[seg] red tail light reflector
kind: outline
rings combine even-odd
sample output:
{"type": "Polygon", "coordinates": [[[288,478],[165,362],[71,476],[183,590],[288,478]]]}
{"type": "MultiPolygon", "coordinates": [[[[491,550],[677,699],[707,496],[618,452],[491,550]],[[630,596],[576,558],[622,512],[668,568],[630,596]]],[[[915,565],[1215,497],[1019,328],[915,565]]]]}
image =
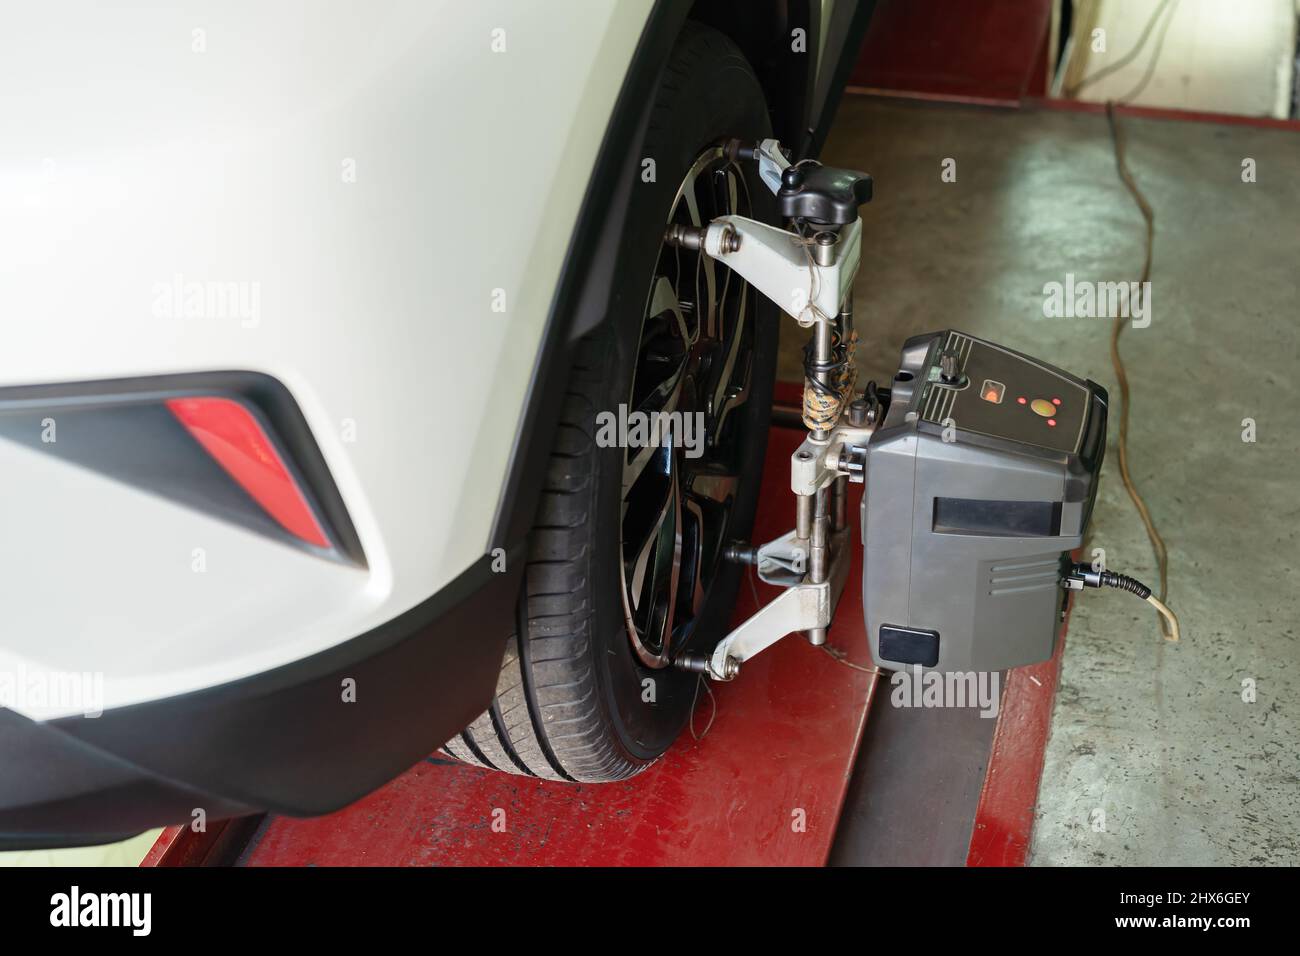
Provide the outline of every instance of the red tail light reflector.
{"type": "Polygon", "coordinates": [[[330,542],[307,500],[269,437],[249,410],[237,401],[219,397],[189,397],[166,400],[166,406],[191,435],[250,497],[285,530],[306,542],[324,548],[330,547],[330,542]]]}

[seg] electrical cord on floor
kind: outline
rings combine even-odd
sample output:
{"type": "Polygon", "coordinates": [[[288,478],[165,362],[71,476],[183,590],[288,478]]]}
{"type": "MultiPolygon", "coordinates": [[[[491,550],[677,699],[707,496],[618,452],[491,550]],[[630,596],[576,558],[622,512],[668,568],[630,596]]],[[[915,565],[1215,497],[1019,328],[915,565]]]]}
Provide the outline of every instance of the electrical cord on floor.
{"type": "Polygon", "coordinates": [[[821,649],[827,653],[836,662],[855,670],[865,673],[872,674],[877,674],[881,673],[880,669],[874,666],[866,666],[858,664],[848,660],[846,652],[827,643],[821,645],[821,649]]]}
{"type": "MultiPolygon", "coordinates": [[[[1177,623],[1167,606],[1168,572],[1168,555],[1167,548],[1130,473],[1127,444],[1129,414],[1131,401],[1129,381],[1119,349],[1119,338],[1128,320],[1123,314],[1114,318],[1110,341],[1110,354],[1119,386],[1120,398],[1120,417],[1118,452],[1121,479],[1144,525],[1153,548],[1159,571],[1159,596],[1153,603],[1161,613],[1160,620],[1162,633],[1167,640],[1177,640],[1177,623]]],[[[1140,296],[1151,275],[1155,232],[1154,211],[1137,185],[1127,165],[1125,139],[1115,108],[1115,102],[1107,102],[1106,112],[1112,140],[1118,175],[1140,210],[1145,222],[1145,257],[1136,295],[1140,296]]]]}
{"type": "MultiPolygon", "coordinates": [[[[1137,42],[1127,54],[1113,63],[1103,67],[1081,80],[1065,92],[1069,98],[1075,98],[1080,90],[1116,72],[1134,60],[1144,48],[1156,23],[1172,3],[1176,4],[1177,0],[1162,0],[1145,24],[1137,42]]],[[[1173,16],[1173,12],[1165,21],[1161,34],[1157,42],[1157,48],[1148,67],[1147,75],[1135,90],[1126,95],[1125,99],[1131,98],[1144,87],[1154,69],[1155,62],[1159,57],[1165,33],[1173,16]]]]}
{"type": "Polygon", "coordinates": [[[1180,640],[1180,633],[1177,619],[1173,612],[1159,599],[1153,595],[1150,588],[1133,577],[1115,572],[1107,571],[1096,571],[1087,564],[1075,563],[1065,579],[1066,587],[1073,590],[1088,588],[1112,587],[1132,593],[1145,600],[1154,607],[1168,626],[1167,639],[1174,643],[1180,640]]]}
{"type": "Polygon", "coordinates": [[[1156,41],[1156,45],[1146,70],[1137,84],[1122,96],[1116,100],[1120,103],[1127,103],[1135,99],[1144,90],[1151,80],[1161,56],[1165,40],[1169,27],[1175,16],[1177,8],[1177,0],[1175,0],[1175,7],[1165,19],[1161,27],[1161,31],[1156,41]]]}
{"type": "Polygon", "coordinates": [[[704,738],[711,728],[717,716],[717,702],[704,675],[700,674],[695,688],[690,713],[689,729],[694,740],[698,742],[704,738]],[[710,699],[712,707],[709,719],[703,730],[697,733],[695,727],[695,712],[698,701],[698,692],[702,684],[710,699]]]}

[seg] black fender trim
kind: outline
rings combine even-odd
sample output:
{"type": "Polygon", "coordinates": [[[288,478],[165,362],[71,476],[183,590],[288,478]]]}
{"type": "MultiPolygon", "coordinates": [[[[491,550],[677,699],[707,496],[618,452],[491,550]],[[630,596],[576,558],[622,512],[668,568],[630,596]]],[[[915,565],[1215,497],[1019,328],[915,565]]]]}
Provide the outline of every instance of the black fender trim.
{"type": "Polygon", "coordinates": [[[849,78],[863,45],[871,18],[874,13],[877,0],[854,0],[847,11],[843,5],[837,5],[833,12],[831,22],[823,27],[828,32],[827,44],[835,41],[841,32],[845,39],[833,64],[829,64],[829,81],[824,91],[818,86],[811,95],[812,112],[809,118],[809,139],[805,155],[817,157],[825,143],[849,78]],[[823,96],[819,105],[816,101],[819,95],[823,96]]]}
{"type": "Polygon", "coordinates": [[[192,809],[203,808],[210,820],[261,810],[296,815],[324,814],[350,803],[403,772],[477,717],[494,690],[506,639],[510,635],[524,560],[521,548],[500,556],[485,555],[434,596],[370,632],[312,656],[244,679],[170,698],[105,711],[99,718],[67,717],[41,724],[0,709],[0,760],[13,771],[0,777],[0,846],[71,845],[123,837],[128,829],[191,821],[192,809]],[[346,679],[355,680],[356,702],[343,700],[346,679]]]}
{"type": "Polygon", "coordinates": [[[649,118],[652,93],[691,7],[691,0],[658,0],[648,19],[617,98],[580,211],[536,357],[506,479],[501,491],[490,541],[500,548],[525,539],[533,522],[540,494],[533,476],[542,473],[553,442],[572,359],[572,343],[602,323],[615,296],[624,292],[611,286],[629,204],[628,197],[641,167],[635,150],[642,141],[649,118]]]}
{"type": "Polygon", "coordinates": [[[213,819],[252,813],[253,808],[180,787],[51,727],[0,707],[0,764],[7,768],[0,782],[0,850],[18,850],[99,844],[124,839],[164,820],[189,822],[194,808],[201,808],[213,819]]]}

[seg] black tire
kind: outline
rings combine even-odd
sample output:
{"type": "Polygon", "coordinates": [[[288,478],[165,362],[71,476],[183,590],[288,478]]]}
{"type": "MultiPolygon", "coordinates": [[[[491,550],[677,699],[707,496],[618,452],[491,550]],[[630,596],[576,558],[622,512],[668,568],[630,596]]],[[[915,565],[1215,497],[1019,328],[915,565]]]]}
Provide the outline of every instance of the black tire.
{"type": "MultiPolygon", "coordinates": [[[[579,345],[531,537],[516,634],[509,640],[492,706],[443,749],[448,755],[471,764],[550,779],[595,782],[624,779],[647,767],[669,747],[688,721],[698,677],[670,667],[648,668],[633,650],[623,611],[622,487],[624,449],[597,447],[597,413],[629,401],[640,351],[648,285],[660,267],[660,244],[679,185],[705,149],[733,135],[751,143],[771,133],[761,86],[740,50],[722,33],[688,22],[662,75],[641,155],[656,159],[656,182],[636,184],[628,217],[628,232],[644,239],[620,259],[614,287],[635,290],[621,299],[626,305],[579,345]]],[[[749,539],[762,469],[777,345],[777,313],[752,289],[749,400],[737,406],[724,434],[735,451],[735,483],[725,524],[728,540],[749,539]]],[[[726,632],[741,577],[740,567],[719,559],[713,562],[709,585],[687,630],[691,651],[709,651],[726,632]]],[[[753,218],[773,221],[774,202],[751,168],[727,174],[744,178],[753,218]]]]}

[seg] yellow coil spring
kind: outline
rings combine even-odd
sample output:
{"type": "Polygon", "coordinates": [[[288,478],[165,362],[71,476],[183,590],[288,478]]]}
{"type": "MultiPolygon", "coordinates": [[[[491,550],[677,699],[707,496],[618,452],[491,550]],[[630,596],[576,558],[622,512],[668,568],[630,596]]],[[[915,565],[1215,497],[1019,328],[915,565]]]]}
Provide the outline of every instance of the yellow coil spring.
{"type": "Polygon", "coordinates": [[[856,382],[856,366],[854,360],[859,337],[856,331],[850,332],[847,343],[842,343],[837,330],[833,342],[833,352],[842,350],[843,354],[831,375],[831,382],[821,388],[809,377],[805,377],[803,396],[802,421],[810,431],[829,430],[837,421],[845,404],[852,393],[856,382]]]}

